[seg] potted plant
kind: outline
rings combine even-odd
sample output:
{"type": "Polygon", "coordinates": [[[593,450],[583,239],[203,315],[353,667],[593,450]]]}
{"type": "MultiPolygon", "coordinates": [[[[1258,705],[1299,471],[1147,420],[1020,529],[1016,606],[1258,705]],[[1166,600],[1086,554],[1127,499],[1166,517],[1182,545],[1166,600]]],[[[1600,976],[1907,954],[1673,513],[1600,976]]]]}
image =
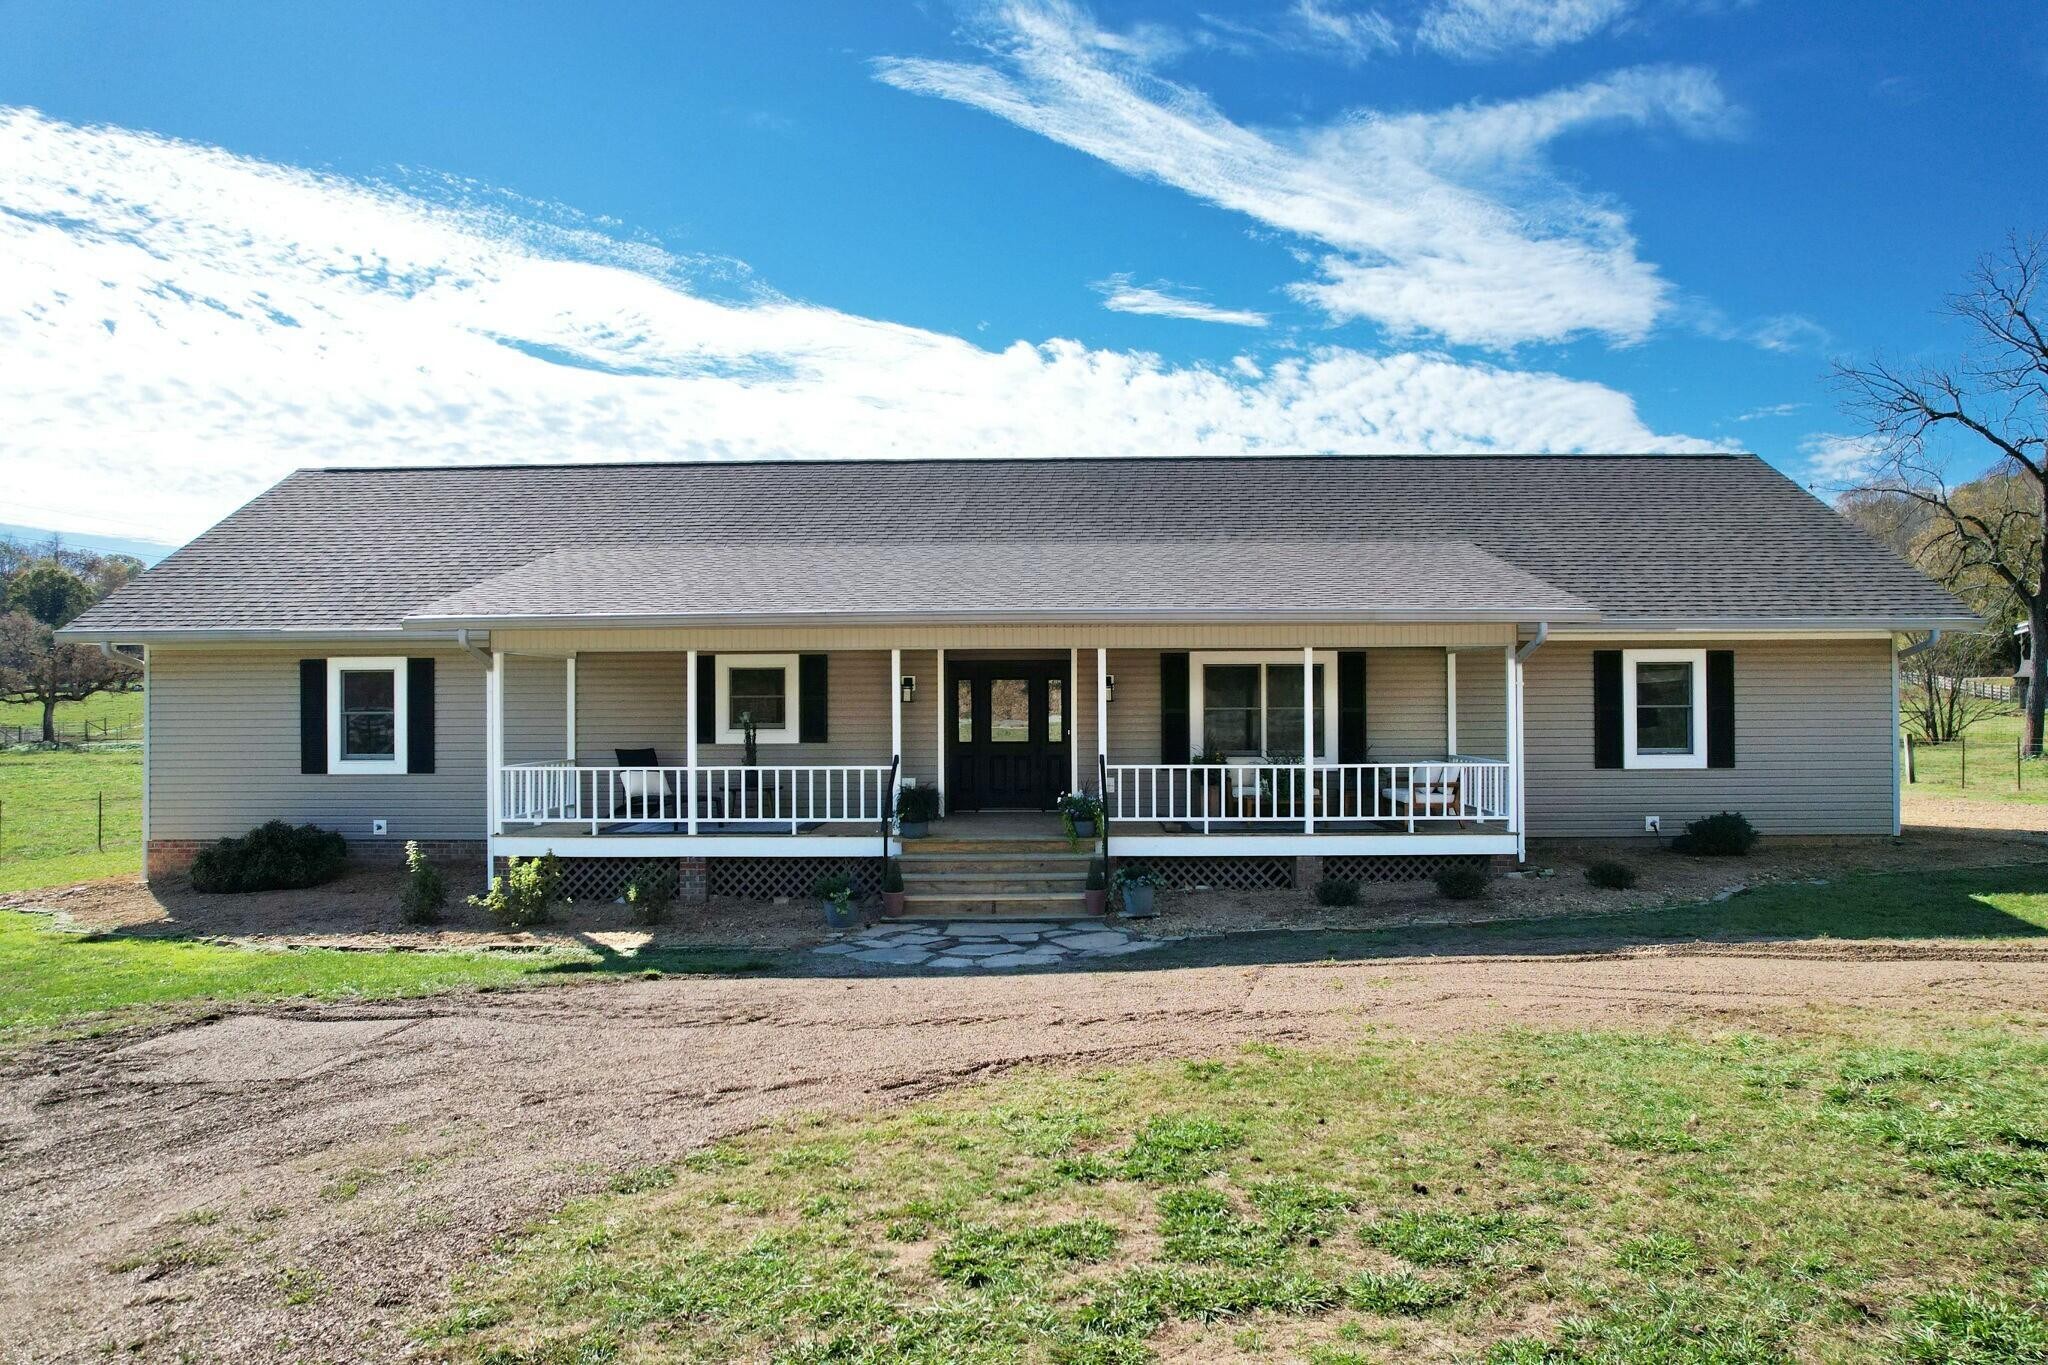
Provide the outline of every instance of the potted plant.
{"type": "Polygon", "coordinates": [[[1062,793],[1058,801],[1058,808],[1070,846],[1077,848],[1084,839],[1092,843],[1100,825],[1104,807],[1100,799],[1088,793],[1062,793]]]}
{"type": "Polygon", "coordinates": [[[885,916],[898,917],[904,912],[905,886],[900,861],[891,857],[886,863],[882,884],[882,899],[885,916]]]}
{"type": "Polygon", "coordinates": [[[1126,868],[1119,867],[1114,878],[1122,917],[1128,919],[1150,918],[1156,915],[1155,897],[1157,882],[1155,876],[1144,867],[1126,868]]]}
{"type": "Polygon", "coordinates": [[[814,892],[822,901],[825,918],[829,928],[840,929],[856,927],[861,919],[853,904],[854,889],[850,878],[842,872],[825,875],[815,883],[814,892]]]}
{"type": "MultiPolygon", "coordinates": [[[[743,766],[748,769],[756,769],[759,760],[757,726],[750,711],[743,711],[739,717],[743,741],[743,766]]],[[[741,775],[742,794],[742,817],[750,815],[757,816],[761,813],[760,788],[760,774],[750,771],[741,775]]]]}
{"type": "Polygon", "coordinates": [[[906,787],[898,791],[896,801],[897,824],[900,836],[906,838],[920,838],[928,835],[930,822],[939,815],[939,794],[934,787],[906,787]]]}
{"type": "Polygon", "coordinates": [[[1107,863],[1102,858],[1098,857],[1091,860],[1084,895],[1088,914],[1101,915],[1105,913],[1109,882],[1107,863]]]}

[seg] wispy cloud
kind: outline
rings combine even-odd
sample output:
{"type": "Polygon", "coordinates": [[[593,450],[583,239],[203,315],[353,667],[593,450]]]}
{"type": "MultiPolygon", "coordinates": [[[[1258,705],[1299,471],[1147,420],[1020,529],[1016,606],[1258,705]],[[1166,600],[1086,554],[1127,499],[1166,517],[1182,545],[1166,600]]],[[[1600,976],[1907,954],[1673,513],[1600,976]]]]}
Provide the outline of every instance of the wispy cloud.
{"type": "Polygon", "coordinates": [[[1270,321],[1267,315],[1257,311],[1219,307],[1158,284],[1147,286],[1134,285],[1129,274],[1120,274],[1098,282],[1094,287],[1103,294],[1103,307],[1113,311],[1252,327],[1266,327],[1270,321]]]}
{"type": "Polygon", "coordinates": [[[1394,23],[1378,9],[1362,7],[1352,8],[1319,0],[1297,0],[1288,13],[1289,27],[1299,47],[1329,53],[1348,63],[1356,64],[1376,56],[1399,50],[1400,40],[1394,23]]]}
{"type": "Polygon", "coordinates": [[[1870,436],[1833,433],[1815,433],[1801,441],[1800,450],[1810,480],[1824,487],[1849,487],[1869,477],[1884,451],[1883,443],[1870,436]]]}
{"type": "Polygon", "coordinates": [[[415,194],[236,156],[219,149],[120,129],[68,125],[22,109],[0,112],[0,411],[7,413],[0,482],[28,504],[80,510],[62,529],[112,517],[182,539],[294,466],[313,464],[951,454],[1686,449],[1704,444],[1646,428],[1627,396],[1603,385],[1413,352],[1381,356],[1330,346],[1263,365],[1187,366],[1061,339],[988,350],[963,339],[783,298],[731,262],[688,258],[566,214],[468,185],[415,194]]]}
{"type": "Polygon", "coordinates": [[[1609,27],[1629,12],[1633,0],[1435,0],[1423,15],[1417,27],[1417,40],[1424,46],[1461,58],[1484,59],[1519,52],[1540,52],[1583,40],[1609,27]]]}
{"type": "Polygon", "coordinates": [[[1746,339],[1763,349],[1780,352],[1792,352],[1824,349],[1833,338],[1826,328],[1809,318],[1796,314],[1781,314],[1763,319],[1747,331],[1746,339]]]}
{"type": "Polygon", "coordinates": [[[1803,402],[1784,402],[1759,407],[1738,415],[1736,420],[1742,422],[1789,416],[1809,406],[1803,402]]]}
{"type": "Polygon", "coordinates": [[[878,78],[905,91],[948,99],[983,110],[1143,178],[1166,184],[1327,248],[1295,294],[1339,321],[1370,319],[1396,335],[1432,333],[1454,343],[1502,347],[1598,332],[1625,344],[1645,337],[1666,307],[1668,285],[1639,257],[1623,212],[1611,203],[1573,190],[1549,171],[1542,154],[1557,137],[1602,126],[1663,124],[1695,136],[1722,135],[1739,123],[1711,74],[1695,68],[1643,67],[1530,99],[1394,117],[1367,111],[1306,132],[1266,133],[1231,122],[1204,94],[1113,57],[1086,13],[1058,0],[1017,0],[983,16],[984,63],[888,57],[875,64],[878,78]]]}

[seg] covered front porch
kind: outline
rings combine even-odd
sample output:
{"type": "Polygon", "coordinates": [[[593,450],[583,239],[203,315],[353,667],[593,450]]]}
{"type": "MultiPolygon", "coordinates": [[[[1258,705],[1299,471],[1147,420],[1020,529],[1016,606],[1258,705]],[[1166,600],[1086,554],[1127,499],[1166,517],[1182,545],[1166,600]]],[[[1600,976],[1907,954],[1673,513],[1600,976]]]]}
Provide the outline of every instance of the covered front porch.
{"type": "Polygon", "coordinates": [[[902,852],[898,797],[907,787],[929,791],[932,841],[1060,837],[1058,817],[1045,814],[1063,791],[1101,798],[1111,857],[1519,854],[1520,643],[1511,627],[1347,631],[1337,644],[1273,649],[1269,632],[1203,632],[1184,642],[1162,627],[1104,644],[991,643],[987,632],[955,631],[956,645],[923,638],[883,647],[806,649],[812,640],[730,634],[680,649],[648,648],[657,632],[501,632],[484,648],[492,852],[497,856],[775,858],[873,858],[902,852]]]}

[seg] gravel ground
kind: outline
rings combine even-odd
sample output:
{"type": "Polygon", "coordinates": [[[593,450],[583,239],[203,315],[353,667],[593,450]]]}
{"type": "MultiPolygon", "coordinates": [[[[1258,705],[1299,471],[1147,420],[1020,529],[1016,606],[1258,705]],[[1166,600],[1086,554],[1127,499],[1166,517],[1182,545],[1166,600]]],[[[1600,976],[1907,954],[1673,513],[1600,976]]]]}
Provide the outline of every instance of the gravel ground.
{"type": "Polygon", "coordinates": [[[2048,803],[2009,802],[1920,795],[1909,790],[1902,798],[1902,816],[1908,826],[1937,827],[1955,830],[2018,831],[2048,834],[2048,803]]]}
{"type": "Polygon", "coordinates": [[[0,1359],[68,1362],[124,1353],[155,1360],[387,1360],[405,1354],[406,1328],[438,1309],[450,1274],[566,1199],[602,1187],[611,1176],[791,1112],[893,1105],[1020,1065],[1072,1067],[1230,1050],[1247,1041],[1343,1044],[1369,1028],[1429,1036],[1516,1026],[1806,1029],[1845,1009],[2003,1016],[2047,1024],[2048,952],[2020,945],[1862,944],[1705,945],[1613,951],[1591,942],[1459,959],[1387,952],[1362,962],[943,978],[623,979],[380,1005],[254,1007],[129,1036],[55,1044],[0,1058],[0,1359]]]}

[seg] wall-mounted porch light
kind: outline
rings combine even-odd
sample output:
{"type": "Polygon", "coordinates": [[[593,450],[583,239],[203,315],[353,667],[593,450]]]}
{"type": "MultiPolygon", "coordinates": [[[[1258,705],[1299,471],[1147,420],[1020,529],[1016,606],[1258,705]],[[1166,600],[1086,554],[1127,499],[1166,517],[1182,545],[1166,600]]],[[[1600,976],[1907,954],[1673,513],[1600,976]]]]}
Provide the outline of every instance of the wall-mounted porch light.
{"type": "Polygon", "coordinates": [[[900,695],[903,702],[908,703],[913,700],[916,687],[916,678],[912,675],[902,675],[900,685],[900,695]]]}
{"type": "Polygon", "coordinates": [[[1114,696],[1114,674],[1105,674],[1104,679],[1104,696],[1106,702],[1113,702],[1114,696]]]}

